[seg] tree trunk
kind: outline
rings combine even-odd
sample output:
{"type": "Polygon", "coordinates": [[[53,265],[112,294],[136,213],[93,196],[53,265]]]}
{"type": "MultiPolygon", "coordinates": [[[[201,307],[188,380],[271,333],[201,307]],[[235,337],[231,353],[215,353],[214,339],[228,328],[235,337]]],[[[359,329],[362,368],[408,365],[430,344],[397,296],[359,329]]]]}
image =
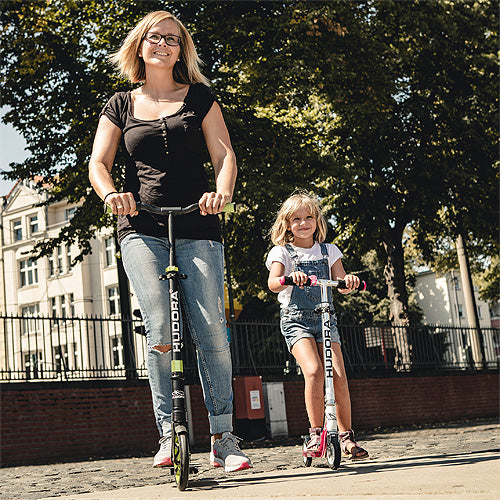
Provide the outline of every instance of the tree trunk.
{"type": "Polygon", "coordinates": [[[409,313],[404,266],[404,254],[402,244],[402,237],[403,229],[399,229],[396,225],[396,228],[391,230],[383,243],[386,253],[387,259],[384,271],[390,302],[390,314],[389,319],[391,323],[396,346],[395,368],[399,371],[409,370],[411,366],[410,352],[411,350],[408,340],[409,313]]]}
{"type": "Polygon", "coordinates": [[[465,240],[462,233],[459,233],[456,241],[456,245],[461,276],[464,297],[469,327],[469,339],[472,350],[472,355],[474,363],[476,369],[484,369],[484,347],[482,343],[482,335],[480,327],[478,314],[475,297],[466,245],[465,240]]]}

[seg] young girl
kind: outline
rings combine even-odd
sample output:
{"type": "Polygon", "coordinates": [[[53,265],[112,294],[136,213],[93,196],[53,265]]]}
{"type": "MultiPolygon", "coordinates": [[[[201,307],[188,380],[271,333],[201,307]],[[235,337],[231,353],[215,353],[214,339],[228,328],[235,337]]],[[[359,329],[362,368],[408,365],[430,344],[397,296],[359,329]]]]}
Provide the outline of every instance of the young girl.
{"type": "MultiPolygon", "coordinates": [[[[327,226],[318,201],[307,194],[294,194],[285,201],[279,211],[271,232],[271,239],[276,246],[270,251],[265,264],[269,270],[268,286],[271,291],[277,293],[281,308],[281,330],[290,352],[294,355],[302,370],[305,380],[305,400],[307,412],[311,427],[309,430],[311,437],[307,447],[312,451],[318,449],[324,418],[324,383],[321,315],[314,312],[316,305],[320,303],[320,288],[304,286],[308,276],[313,274],[320,278],[345,280],[347,289],[338,291],[342,293],[349,293],[360,285],[359,277],[351,274],[346,274],[341,261],[342,254],[336,245],[323,243],[326,236],[327,226]],[[284,275],[289,275],[297,286],[285,286],[280,284],[280,278],[284,275]]],[[[334,386],[337,405],[337,417],[341,446],[344,454],[353,459],[367,458],[369,453],[357,444],[351,426],[351,404],[335,313],[331,315],[331,327],[334,373],[334,386]]]]}

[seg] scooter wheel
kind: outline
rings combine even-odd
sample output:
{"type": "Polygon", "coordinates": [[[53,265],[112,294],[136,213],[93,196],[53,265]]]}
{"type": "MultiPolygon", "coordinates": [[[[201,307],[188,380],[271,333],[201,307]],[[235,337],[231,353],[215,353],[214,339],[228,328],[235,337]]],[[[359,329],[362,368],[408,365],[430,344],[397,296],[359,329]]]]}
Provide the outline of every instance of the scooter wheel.
{"type": "MultiPolygon", "coordinates": [[[[312,463],[312,457],[303,455],[303,462],[305,467],[310,467],[312,463]]],[[[303,452],[307,451],[307,444],[308,444],[310,440],[310,436],[303,436],[304,441],[303,442],[303,452]]]]}
{"type": "Polygon", "coordinates": [[[184,491],[187,487],[189,475],[189,444],[187,434],[184,432],[173,435],[173,464],[175,481],[179,490],[184,491]]]}
{"type": "Polygon", "coordinates": [[[329,467],[335,470],[339,467],[341,459],[341,450],[339,441],[334,436],[328,440],[326,453],[326,457],[329,467]]]}

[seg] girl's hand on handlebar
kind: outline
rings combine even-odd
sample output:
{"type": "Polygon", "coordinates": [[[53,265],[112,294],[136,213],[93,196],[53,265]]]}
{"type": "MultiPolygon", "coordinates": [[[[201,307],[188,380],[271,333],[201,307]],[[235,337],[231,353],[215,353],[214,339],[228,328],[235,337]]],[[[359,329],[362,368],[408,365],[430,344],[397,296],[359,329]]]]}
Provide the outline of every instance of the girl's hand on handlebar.
{"type": "Polygon", "coordinates": [[[126,193],[114,193],[107,196],[106,200],[106,204],[111,207],[113,214],[118,215],[129,215],[134,216],[138,214],[136,207],[136,203],[132,193],[128,192],[126,193]]]}
{"type": "Polygon", "coordinates": [[[217,214],[223,211],[226,203],[230,202],[229,196],[214,192],[207,192],[203,194],[198,203],[199,203],[201,215],[213,214],[217,214]]]}
{"type": "Polygon", "coordinates": [[[347,274],[342,278],[345,282],[346,286],[346,288],[338,291],[345,293],[349,293],[359,287],[361,282],[358,276],[351,274],[347,274]]]}
{"type": "Polygon", "coordinates": [[[308,275],[301,271],[293,271],[289,276],[293,281],[295,284],[301,288],[305,285],[308,279],[308,275]]]}

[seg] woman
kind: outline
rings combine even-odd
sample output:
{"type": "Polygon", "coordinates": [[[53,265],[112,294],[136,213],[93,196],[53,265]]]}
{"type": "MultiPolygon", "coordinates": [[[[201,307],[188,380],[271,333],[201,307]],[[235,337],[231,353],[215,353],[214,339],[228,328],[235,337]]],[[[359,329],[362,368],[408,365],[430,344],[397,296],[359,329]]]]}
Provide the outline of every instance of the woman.
{"type": "Polygon", "coordinates": [[[89,178],[97,193],[118,217],[118,236],[124,266],[139,303],[148,338],[148,371],[156,420],[160,435],[160,448],[152,464],[158,467],[171,465],[171,399],[168,282],[157,280],[169,264],[166,218],[136,211],[136,201],[161,206],[185,206],[198,202],[201,211],[177,217],[175,221],[176,257],[179,272],[188,276],[179,283],[190,331],[197,350],[199,372],[212,435],[211,463],[215,466],[223,466],[227,472],[249,468],[252,463],[239,448],[238,439],[232,433],[232,368],[224,314],[223,273],[223,253],[218,216],[232,196],[237,172],[235,157],[220,107],[206,85],[207,80],[199,71],[199,60],[191,37],[181,22],[168,12],[158,11],[147,14],[128,35],[120,49],[111,59],[132,83],[142,82],[141,86],[131,91],[116,93],[107,103],[101,113],[89,165],[89,178]],[[127,159],[123,191],[116,190],[110,173],[119,143],[127,159]],[[210,191],[203,164],[205,144],[215,170],[216,190],[210,191]]]}

